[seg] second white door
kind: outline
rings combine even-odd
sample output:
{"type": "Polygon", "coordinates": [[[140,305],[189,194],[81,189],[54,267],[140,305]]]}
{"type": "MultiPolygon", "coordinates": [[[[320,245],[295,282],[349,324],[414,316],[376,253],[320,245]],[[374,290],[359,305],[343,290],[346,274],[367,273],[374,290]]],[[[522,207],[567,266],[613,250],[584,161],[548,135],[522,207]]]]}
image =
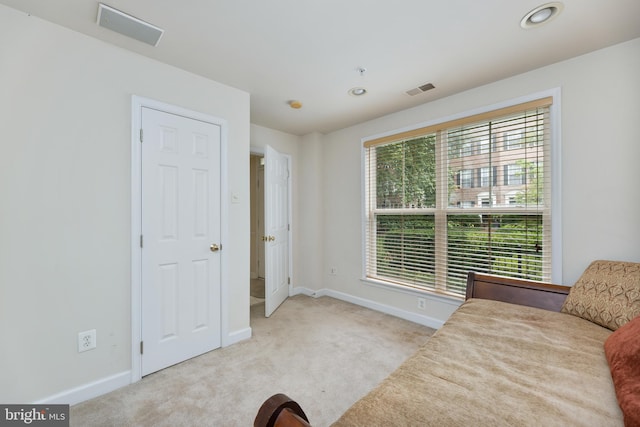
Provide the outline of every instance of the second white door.
{"type": "Polygon", "coordinates": [[[265,153],[265,171],[264,175],[265,187],[265,314],[268,318],[289,295],[289,179],[290,175],[288,157],[284,155],[267,145],[265,153]]]}

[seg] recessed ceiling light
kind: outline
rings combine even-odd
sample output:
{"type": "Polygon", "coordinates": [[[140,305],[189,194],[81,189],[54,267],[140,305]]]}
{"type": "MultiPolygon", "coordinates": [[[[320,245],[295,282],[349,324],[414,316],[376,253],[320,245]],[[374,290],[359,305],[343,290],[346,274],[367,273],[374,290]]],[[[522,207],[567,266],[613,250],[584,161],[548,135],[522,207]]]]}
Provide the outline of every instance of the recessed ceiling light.
{"type": "Polygon", "coordinates": [[[360,87],[356,87],[349,90],[348,93],[353,96],[361,96],[366,94],[367,92],[368,91],[364,88],[360,87]]]}
{"type": "Polygon", "coordinates": [[[559,2],[552,2],[540,6],[532,10],[523,17],[520,23],[520,26],[525,29],[533,28],[549,22],[557,16],[562,10],[564,6],[559,2]]]}
{"type": "Polygon", "coordinates": [[[288,103],[291,108],[294,109],[298,109],[302,108],[302,104],[300,101],[294,100],[290,100],[288,103]]]}

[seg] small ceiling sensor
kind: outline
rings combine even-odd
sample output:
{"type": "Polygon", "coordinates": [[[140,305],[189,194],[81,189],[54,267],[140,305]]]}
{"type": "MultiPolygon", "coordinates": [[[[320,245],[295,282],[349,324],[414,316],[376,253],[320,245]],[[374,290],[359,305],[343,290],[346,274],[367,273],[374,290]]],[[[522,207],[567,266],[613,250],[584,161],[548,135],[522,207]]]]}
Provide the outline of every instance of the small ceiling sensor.
{"type": "Polygon", "coordinates": [[[356,87],[349,90],[348,93],[353,96],[361,96],[366,94],[367,92],[368,91],[364,88],[360,87],[356,87]]]}
{"type": "Polygon", "coordinates": [[[564,6],[561,2],[550,2],[542,5],[532,10],[523,17],[519,25],[524,29],[534,28],[547,23],[553,19],[563,10],[564,6]]]}

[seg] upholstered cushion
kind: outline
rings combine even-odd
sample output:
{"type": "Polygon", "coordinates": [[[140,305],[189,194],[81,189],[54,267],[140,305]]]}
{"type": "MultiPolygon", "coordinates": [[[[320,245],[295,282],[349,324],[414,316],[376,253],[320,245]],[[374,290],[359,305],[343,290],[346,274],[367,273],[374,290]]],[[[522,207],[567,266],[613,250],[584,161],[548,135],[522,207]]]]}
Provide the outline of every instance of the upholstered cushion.
{"type": "Polygon", "coordinates": [[[573,287],[563,305],[561,312],[571,314],[585,319],[614,331],[635,317],[640,314],[640,263],[609,261],[593,261],[573,287]]]}
{"type": "Polygon", "coordinates": [[[605,342],[605,352],[612,376],[618,401],[624,416],[625,426],[640,426],[640,316],[638,316],[610,335],[605,342]]]}

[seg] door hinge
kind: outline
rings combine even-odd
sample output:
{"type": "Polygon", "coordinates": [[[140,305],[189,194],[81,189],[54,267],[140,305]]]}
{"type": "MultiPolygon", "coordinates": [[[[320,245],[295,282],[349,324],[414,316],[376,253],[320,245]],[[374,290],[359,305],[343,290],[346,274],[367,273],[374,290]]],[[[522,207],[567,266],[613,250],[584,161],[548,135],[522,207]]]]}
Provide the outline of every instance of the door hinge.
{"type": "Polygon", "coordinates": [[[140,353],[142,356],[143,352],[143,341],[141,341],[140,344],[140,353]]]}
{"type": "Polygon", "coordinates": [[[143,248],[143,235],[140,235],[140,248],[143,248]]]}
{"type": "Polygon", "coordinates": [[[288,277],[288,283],[290,286],[291,282],[290,277],[288,277]]]}
{"type": "Polygon", "coordinates": [[[139,138],[141,143],[143,142],[143,130],[141,127],[140,132],[139,138]]]}
{"type": "Polygon", "coordinates": [[[287,230],[290,231],[290,224],[287,225],[287,230]]]}

